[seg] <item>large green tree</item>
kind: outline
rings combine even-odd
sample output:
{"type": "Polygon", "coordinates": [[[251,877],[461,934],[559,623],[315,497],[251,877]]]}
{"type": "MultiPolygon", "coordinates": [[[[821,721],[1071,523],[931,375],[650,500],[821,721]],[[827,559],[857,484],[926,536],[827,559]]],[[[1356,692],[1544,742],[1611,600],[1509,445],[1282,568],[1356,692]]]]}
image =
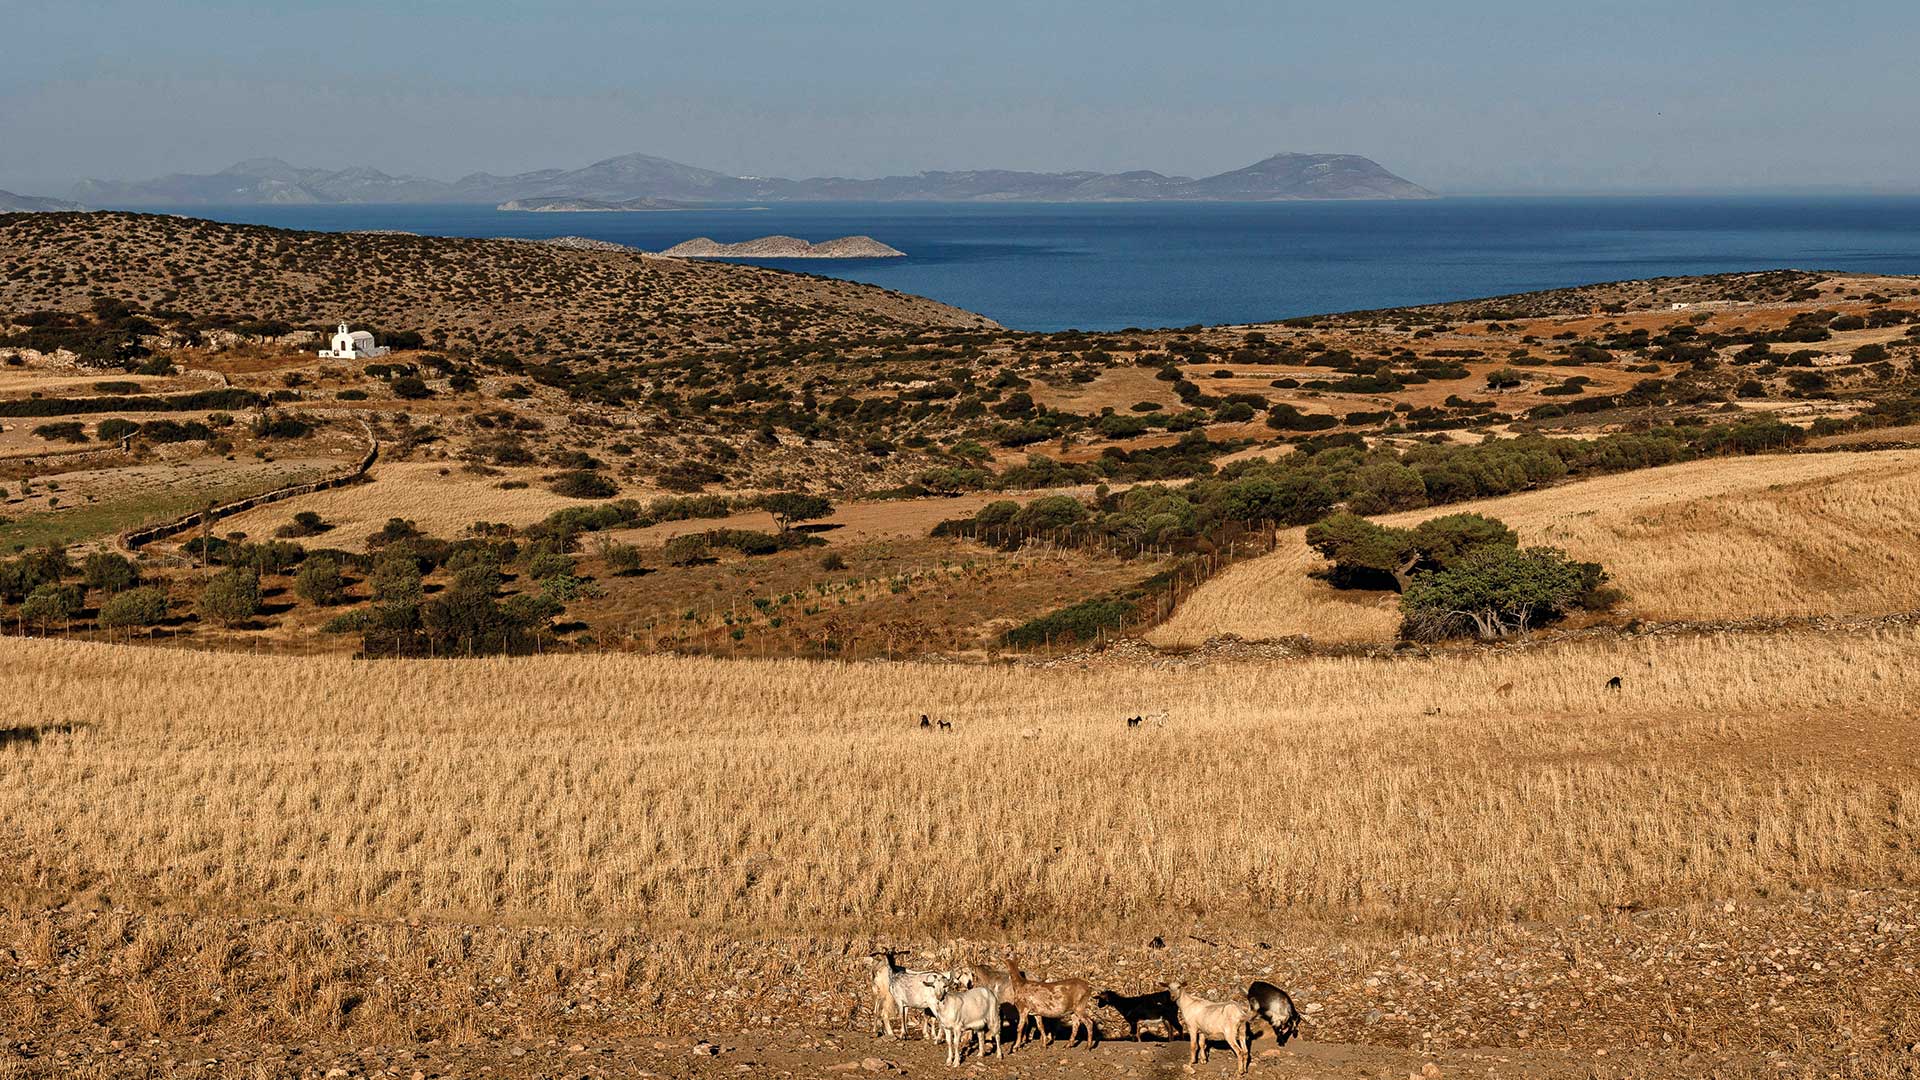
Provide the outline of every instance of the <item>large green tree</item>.
{"type": "Polygon", "coordinates": [[[1490,543],[1471,549],[1446,569],[1417,574],[1401,597],[1402,636],[1414,639],[1432,639],[1469,634],[1484,639],[1503,638],[1559,617],[1579,603],[1583,595],[1605,578],[1590,564],[1575,563],[1561,550],[1548,547],[1520,548],[1490,543]]]}

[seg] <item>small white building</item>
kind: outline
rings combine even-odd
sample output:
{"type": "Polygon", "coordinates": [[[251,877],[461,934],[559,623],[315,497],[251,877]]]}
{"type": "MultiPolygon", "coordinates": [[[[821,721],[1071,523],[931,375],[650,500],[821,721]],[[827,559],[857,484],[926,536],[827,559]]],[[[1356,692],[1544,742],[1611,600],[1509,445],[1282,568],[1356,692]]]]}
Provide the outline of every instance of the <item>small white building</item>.
{"type": "Polygon", "coordinates": [[[376,358],[387,354],[390,350],[376,345],[372,334],[365,331],[350,331],[348,324],[343,322],[338,327],[331,340],[331,347],[320,351],[318,355],[322,358],[353,360],[376,358]]]}

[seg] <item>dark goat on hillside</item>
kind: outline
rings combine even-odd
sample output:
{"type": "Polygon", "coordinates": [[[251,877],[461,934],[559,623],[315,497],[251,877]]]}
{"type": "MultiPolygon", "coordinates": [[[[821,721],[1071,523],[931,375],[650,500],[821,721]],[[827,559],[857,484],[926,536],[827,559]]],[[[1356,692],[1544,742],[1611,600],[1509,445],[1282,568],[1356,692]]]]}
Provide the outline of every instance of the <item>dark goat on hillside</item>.
{"type": "Polygon", "coordinates": [[[1120,1015],[1127,1025],[1129,1039],[1138,1041],[1140,1023],[1158,1021],[1163,1024],[1165,1036],[1169,1041],[1184,1033],[1179,1023],[1177,1007],[1165,988],[1137,995],[1124,995],[1112,990],[1103,990],[1094,995],[1094,1006],[1111,1009],[1120,1015]]]}
{"type": "Polygon", "coordinates": [[[1287,992],[1267,981],[1254,981],[1247,990],[1247,998],[1255,1014],[1268,1023],[1278,1044],[1283,1046],[1297,1034],[1301,1016],[1287,992]]]}

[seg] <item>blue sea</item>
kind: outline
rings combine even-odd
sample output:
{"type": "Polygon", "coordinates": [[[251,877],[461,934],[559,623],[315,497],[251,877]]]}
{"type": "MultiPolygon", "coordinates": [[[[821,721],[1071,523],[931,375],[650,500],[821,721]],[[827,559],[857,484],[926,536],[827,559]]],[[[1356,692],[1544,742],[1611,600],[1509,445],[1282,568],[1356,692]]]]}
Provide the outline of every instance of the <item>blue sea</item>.
{"type": "Polygon", "coordinates": [[[657,251],[698,235],[730,243],[780,232],[814,241],[865,233],[908,253],[904,260],[764,260],[765,265],[856,280],[930,297],[987,315],[1010,327],[1029,330],[1145,328],[1259,321],[1299,315],[1471,298],[1610,280],[1779,268],[1920,274],[1920,196],[1823,197],[1446,198],[1432,201],[1247,204],[1160,203],[1083,205],[879,204],[778,205],[765,209],[606,213],[504,213],[487,206],[195,207],[193,215],[307,230],[397,229],[432,235],[541,238],[574,233],[657,251]]]}

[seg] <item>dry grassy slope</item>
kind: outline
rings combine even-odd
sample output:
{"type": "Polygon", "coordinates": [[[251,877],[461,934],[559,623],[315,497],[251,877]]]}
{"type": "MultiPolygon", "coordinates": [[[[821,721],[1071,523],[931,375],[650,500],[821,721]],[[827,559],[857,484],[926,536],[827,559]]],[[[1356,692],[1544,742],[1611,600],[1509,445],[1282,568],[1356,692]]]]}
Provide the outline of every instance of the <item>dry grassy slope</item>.
{"type": "Polygon", "coordinates": [[[7,638],[0,691],[57,731],[0,745],[0,881],[95,883],[204,910],[472,914],[743,932],[1098,934],[1166,926],[1173,912],[1214,925],[1269,926],[1281,920],[1434,930],[1834,883],[1895,883],[1912,875],[1920,774],[1900,750],[1913,736],[1920,634],[1901,633],[1643,640],[1513,654],[1396,661],[1331,659],[1171,670],[1076,670],[702,660],[609,655],[443,662],[270,658],[7,638]],[[1126,732],[1122,716],[1164,709],[1167,724],[1126,732]],[[951,736],[917,731],[919,713],[954,721],[951,736]],[[1621,694],[1600,689],[1617,672],[1628,678],[1621,694]]]}
{"type": "MultiPolygon", "coordinates": [[[[1476,512],[1498,517],[1518,529],[1524,543],[1560,546],[1576,557],[1601,561],[1628,595],[1624,613],[1658,620],[1709,620],[1830,614],[1874,614],[1920,609],[1920,451],[1896,450],[1707,460],[1572,483],[1518,495],[1384,516],[1382,522],[1406,526],[1445,513],[1476,512]]],[[[1199,590],[1150,636],[1157,645],[1186,645],[1229,633],[1252,639],[1305,635],[1326,642],[1386,641],[1393,637],[1399,620],[1393,594],[1339,591],[1308,575],[1325,562],[1304,544],[1304,530],[1291,530],[1275,553],[1235,566],[1199,590]]]]}
{"type": "Polygon", "coordinates": [[[1699,304],[1732,302],[1738,305],[1769,305],[1789,302],[1804,291],[1820,293],[1828,301],[1840,295],[1877,291],[1896,297],[1918,295],[1912,277],[1794,270],[1789,269],[1712,275],[1675,276],[1596,283],[1565,288],[1390,309],[1366,310],[1342,313],[1319,320],[1324,324],[1373,324],[1391,321],[1396,316],[1439,315],[1451,318],[1528,318],[1588,314],[1612,306],[1633,310],[1670,311],[1673,303],[1699,304]]]}
{"type": "Polygon", "coordinates": [[[599,349],[616,335],[653,333],[680,347],[714,336],[741,342],[816,337],[828,331],[883,333],[911,327],[993,327],[991,320],[933,301],[855,283],[750,267],[661,258],[638,253],[574,250],[516,241],[294,231],[160,215],[92,213],[8,215],[0,220],[0,313],[86,307],[95,292],[198,315],[222,312],[307,325],[348,319],[390,329],[416,329],[454,344],[499,345],[537,354],[599,349]],[[501,336],[509,328],[526,330],[524,337],[501,336]],[[530,347],[531,335],[544,335],[543,347],[530,347]]]}

